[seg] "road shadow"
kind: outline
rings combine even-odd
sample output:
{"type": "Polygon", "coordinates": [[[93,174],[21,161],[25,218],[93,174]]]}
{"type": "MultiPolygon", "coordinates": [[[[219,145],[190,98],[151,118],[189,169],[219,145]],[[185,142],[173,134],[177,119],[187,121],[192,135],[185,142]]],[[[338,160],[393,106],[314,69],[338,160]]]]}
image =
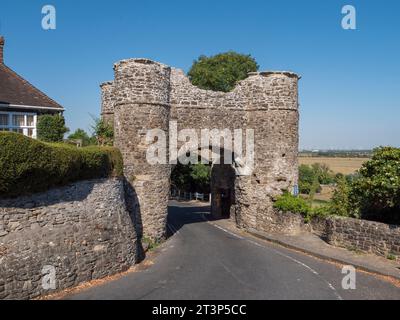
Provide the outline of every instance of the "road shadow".
{"type": "Polygon", "coordinates": [[[207,221],[212,221],[226,219],[230,218],[216,218],[211,215],[211,207],[208,205],[201,205],[191,202],[183,202],[171,201],[168,206],[167,225],[167,236],[168,238],[172,236],[186,225],[190,224],[199,223],[203,223],[207,221]]]}
{"type": "Polygon", "coordinates": [[[124,195],[126,207],[135,230],[137,238],[136,247],[136,261],[139,263],[145,259],[145,251],[143,245],[143,226],[141,212],[140,204],[137,193],[135,189],[131,183],[124,177],[124,195]]]}

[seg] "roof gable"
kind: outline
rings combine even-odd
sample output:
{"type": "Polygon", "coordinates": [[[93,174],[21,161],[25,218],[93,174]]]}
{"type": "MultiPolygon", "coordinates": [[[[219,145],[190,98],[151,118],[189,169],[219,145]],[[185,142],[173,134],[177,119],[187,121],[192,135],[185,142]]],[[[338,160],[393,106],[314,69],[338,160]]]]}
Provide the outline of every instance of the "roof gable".
{"type": "Polygon", "coordinates": [[[4,38],[0,37],[0,49],[1,53],[0,60],[0,105],[15,105],[26,106],[39,107],[63,111],[63,107],[31,84],[8,67],[3,63],[2,58],[3,54],[4,38]]]}

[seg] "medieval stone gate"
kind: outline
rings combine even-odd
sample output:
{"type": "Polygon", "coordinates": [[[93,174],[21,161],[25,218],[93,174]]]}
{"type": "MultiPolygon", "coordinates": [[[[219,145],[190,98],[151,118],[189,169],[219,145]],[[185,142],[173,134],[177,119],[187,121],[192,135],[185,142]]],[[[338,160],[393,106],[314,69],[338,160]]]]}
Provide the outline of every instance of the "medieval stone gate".
{"type": "Polygon", "coordinates": [[[269,72],[251,73],[248,78],[238,83],[233,91],[226,93],[203,90],[192,85],[182,70],[177,69],[146,59],[131,59],[120,61],[114,65],[115,81],[101,84],[102,94],[102,116],[104,120],[114,124],[115,144],[121,151],[124,159],[124,176],[135,194],[135,203],[138,219],[140,219],[144,235],[154,239],[162,239],[165,234],[170,182],[171,164],[150,165],[145,157],[149,144],[146,140],[146,132],[150,129],[160,129],[168,133],[170,121],[177,121],[178,130],[190,128],[199,131],[203,129],[217,129],[221,130],[254,129],[254,167],[251,175],[237,175],[231,179],[218,179],[218,171],[223,171],[223,167],[216,168],[211,188],[214,200],[221,196],[221,190],[229,190],[229,195],[232,199],[231,216],[239,227],[268,230],[268,226],[274,218],[272,199],[284,190],[290,191],[297,185],[298,175],[298,84],[299,76],[290,72],[269,72]]]}

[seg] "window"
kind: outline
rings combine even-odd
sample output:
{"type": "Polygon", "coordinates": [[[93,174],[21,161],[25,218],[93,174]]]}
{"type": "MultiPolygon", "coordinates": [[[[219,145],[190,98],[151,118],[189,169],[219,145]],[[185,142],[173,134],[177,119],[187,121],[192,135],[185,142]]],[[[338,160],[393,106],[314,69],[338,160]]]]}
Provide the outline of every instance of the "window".
{"type": "Polygon", "coordinates": [[[32,115],[27,115],[27,126],[29,127],[33,127],[35,126],[34,121],[34,116],[32,115]]]}
{"type": "Polygon", "coordinates": [[[28,128],[27,131],[27,136],[33,138],[34,133],[34,129],[30,128],[28,128]]]}
{"type": "Polygon", "coordinates": [[[8,126],[8,121],[9,117],[8,114],[0,114],[0,126],[8,126]]]}
{"type": "Polygon", "coordinates": [[[0,112],[0,131],[9,131],[18,133],[23,134],[32,138],[36,138],[36,123],[37,115],[33,113],[9,112],[8,113],[4,112],[0,112]]]}
{"type": "Polygon", "coordinates": [[[12,116],[13,122],[13,126],[16,127],[20,127],[25,126],[25,116],[23,115],[14,115],[12,116]]]}

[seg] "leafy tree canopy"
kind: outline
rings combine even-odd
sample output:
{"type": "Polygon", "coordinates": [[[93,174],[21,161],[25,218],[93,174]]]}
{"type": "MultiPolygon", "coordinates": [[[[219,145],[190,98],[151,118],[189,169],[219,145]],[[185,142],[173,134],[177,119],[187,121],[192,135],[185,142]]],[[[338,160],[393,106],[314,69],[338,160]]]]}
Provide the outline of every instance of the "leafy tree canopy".
{"type": "Polygon", "coordinates": [[[314,171],[310,166],[306,165],[300,165],[299,168],[299,189],[300,193],[305,194],[309,194],[311,190],[312,185],[315,179],[315,175],[314,171]]]}
{"type": "Polygon", "coordinates": [[[38,120],[37,129],[37,135],[39,140],[46,142],[63,142],[64,134],[69,131],[65,124],[65,119],[62,115],[59,114],[55,115],[45,115],[39,116],[38,120]]]}
{"type": "Polygon", "coordinates": [[[255,72],[258,70],[259,66],[254,58],[249,55],[240,54],[232,51],[219,54],[209,57],[202,55],[196,60],[194,62],[188,74],[189,77],[193,85],[203,89],[226,92],[231,91],[235,86],[237,82],[247,78],[249,72],[255,72]]]}
{"type": "Polygon", "coordinates": [[[328,206],[328,210],[330,214],[340,216],[349,216],[357,218],[352,209],[350,199],[350,188],[351,186],[345,176],[341,175],[336,178],[336,188],[333,194],[331,201],[328,206]]]}
{"type": "Polygon", "coordinates": [[[68,139],[73,140],[81,140],[82,142],[82,146],[87,146],[93,144],[93,140],[95,139],[90,138],[88,134],[82,129],[76,129],[75,132],[74,132],[68,136],[68,139]]]}
{"type": "Polygon", "coordinates": [[[211,167],[203,164],[199,164],[193,165],[194,164],[187,165],[183,165],[179,163],[174,169],[171,174],[171,181],[174,186],[182,191],[191,192],[196,192],[208,194],[210,191],[211,167]]]}
{"type": "Polygon", "coordinates": [[[112,125],[102,119],[101,119],[93,117],[92,116],[94,124],[92,126],[93,134],[99,146],[111,146],[113,145],[114,137],[114,129],[112,125]]]}
{"type": "Polygon", "coordinates": [[[211,169],[211,167],[203,164],[198,164],[191,166],[191,171],[190,176],[192,181],[192,185],[195,187],[196,191],[203,193],[209,193],[210,191],[211,169]]]}
{"type": "Polygon", "coordinates": [[[306,165],[299,165],[299,187],[300,193],[305,194],[309,194],[313,192],[319,192],[321,189],[321,184],[333,184],[335,181],[335,176],[333,172],[329,168],[326,164],[315,163],[310,166],[306,165]]]}
{"type": "Polygon", "coordinates": [[[359,209],[362,218],[392,223],[400,223],[400,149],[391,147],[381,147],[374,150],[373,156],[371,160],[364,163],[359,172],[359,177],[354,181],[351,193],[352,201],[359,209]]]}

